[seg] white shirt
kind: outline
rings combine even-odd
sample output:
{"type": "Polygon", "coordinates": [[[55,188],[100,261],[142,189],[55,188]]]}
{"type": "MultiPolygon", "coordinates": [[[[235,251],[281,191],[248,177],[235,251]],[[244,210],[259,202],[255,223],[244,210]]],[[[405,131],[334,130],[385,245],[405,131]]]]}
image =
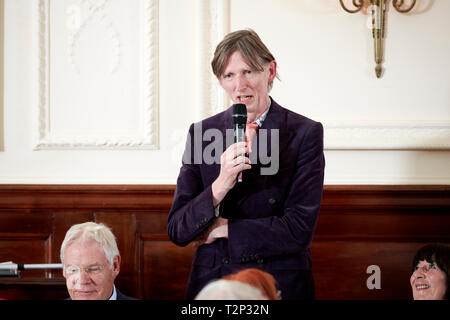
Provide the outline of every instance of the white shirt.
{"type": "Polygon", "coordinates": [[[269,104],[267,108],[259,118],[252,122],[250,123],[254,123],[258,124],[259,127],[261,127],[267,115],[267,114],[269,111],[271,104],[271,99],[269,96],[269,104]]]}
{"type": "Polygon", "coordinates": [[[116,289],[114,284],[113,287],[113,292],[110,298],[108,299],[111,300],[117,300],[117,294],[116,289]]]}

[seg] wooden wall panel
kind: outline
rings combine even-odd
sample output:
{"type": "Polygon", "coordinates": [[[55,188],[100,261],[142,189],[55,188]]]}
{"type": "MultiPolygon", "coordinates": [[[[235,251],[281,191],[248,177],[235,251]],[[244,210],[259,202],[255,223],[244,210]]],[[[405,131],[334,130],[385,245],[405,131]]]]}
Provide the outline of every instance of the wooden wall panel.
{"type": "MultiPolygon", "coordinates": [[[[88,221],[102,222],[111,227],[117,238],[122,258],[121,272],[115,283],[127,295],[145,299],[183,299],[186,283],[195,249],[191,246],[178,247],[170,242],[166,233],[167,215],[170,209],[175,187],[170,185],[132,186],[22,185],[0,185],[0,262],[10,260],[21,263],[59,263],[59,249],[67,229],[73,224],[88,221]]],[[[321,299],[410,299],[409,282],[411,260],[417,248],[427,243],[437,241],[450,243],[450,186],[326,186],[316,231],[311,248],[316,289],[316,298],[321,299]],[[381,269],[381,289],[369,290],[365,283],[369,276],[366,272],[368,265],[378,265],[381,269]]],[[[0,278],[0,297],[15,299],[61,299],[67,297],[61,271],[33,273],[23,271],[20,278],[0,278]]]]}
{"type": "Polygon", "coordinates": [[[48,234],[52,232],[52,219],[53,217],[51,213],[40,212],[31,214],[32,213],[22,213],[4,212],[0,211],[0,233],[20,233],[27,234],[40,233],[44,233],[48,234]]]}
{"type": "MultiPolygon", "coordinates": [[[[28,213],[22,213],[0,212],[0,262],[10,261],[9,257],[14,257],[16,263],[23,263],[28,260],[35,261],[35,263],[49,263],[51,259],[52,223],[52,214],[46,213],[38,213],[34,214],[28,213]]],[[[46,277],[46,270],[28,270],[23,272],[23,277],[46,277]]]]}
{"type": "Polygon", "coordinates": [[[117,281],[118,286],[122,292],[131,292],[134,296],[138,281],[138,266],[135,259],[136,235],[136,223],[135,214],[128,212],[100,212],[95,214],[95,222],[99,223],[103,223],[110,227],[116,238],[119,251],[121,254],[121,266],[120,277],[117,281]]]}
{"type": "Polygon", "coordinates": [[[144,271],[142,280],[143,284],[144,296],[150,299],[173,299],[182,300],[185,296],[185,287],[187,282],[192,260],[195,252],[195,248],[191,246],[181,248],[176,246],[165,237],[156,237],[145,234],[141,236],[142,257],[142,266],[144,271]]]}
{"type": "MultiPolygon", "coordinates": [[[[4,234],[0,235],[0,251],[2,257],[15,257],[14,262],[25,261],[36,261],[33,263],[47,263],[46,258],[48,255],[48,245],[47,243],[49,236],[48,234],[24,234],[17,233],[13,234],[4,234]]],[[[22,272],[24,277],[45,277],[45,270],[27,270],[22,272]]],[[[2,258],[1,262],[12,261],[4,258],[2,258]]]]}
{"type": "Polygon", "coordinates": [[[319,217],[314,240],[319,241],[328,239],[339,240],[377,239],[383,242],[389,239],[408,240],[423,240],[430,241],[449,240],[450,214],[437,214],[433,212],[414,213],[408,210],[400,212],[392,212],[387,211],[379,212],[358,211],[358,212],[350,211],[346,212],[322,210],[319,217]]]}
{"type": "MultiPolygon", "coordinates": [[[[53,259],[51,260],[54,262],[60,263],[60,248],[65,236],[65,234],[72,225],[88,221],[94,221],[94,214],[91,212],[78,212],[73,210],[66,212],[60,212],[59,214],[55,214],[53,218],[53,239],[52,246],[51,250],[53,259]]],[[[58,271],[59,277],[62,277],[62,272],[58,271]]]]}
{"type": "Polygon", "coordinates": [[[18,280],[14,278],[0,278],[0,297],[4,299],[13,300],[59,300],[64,299],[68,296],[64,280],[59,279],[45,278],[27,278],[18,280]]]}
{"type": "Polygon", "coordinates": [[[443,242],[450,243],[450,188],[445,186],[329,186],[325,188],[320,214],[311,249],[316,288],[316,299],[410,299],[411,295],[409,281],[412,258],[419,247],[431,242],[443,242]],[[381,289],[367,289],[366,279],[372,275],[365,272],[370,265],[380,266],[381,276],[381,289]]]}
{"type": "Polygon", "coordinates": [[[320,242],[313,243],[311,247],[317,299],[365,299],[382,299],[386,300],[393,299],[407,300],[412,298],[409,282],[411,268],[410,264],[413,256],[422,243],[400,242],[366,242],[360,241],[344,242],[320,242]],[[381,289],[368,289],[366,282],[373,272],[367,273],[367,268],[373,265],[379,266],[380,270],[381,289]]]}

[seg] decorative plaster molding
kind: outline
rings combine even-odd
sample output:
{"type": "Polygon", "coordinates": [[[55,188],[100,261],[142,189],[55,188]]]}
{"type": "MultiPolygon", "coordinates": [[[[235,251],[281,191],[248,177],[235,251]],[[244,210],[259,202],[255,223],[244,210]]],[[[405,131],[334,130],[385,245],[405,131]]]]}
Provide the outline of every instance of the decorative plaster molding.
{"type": "Polygon", "coordinates": [[[323,121],[324,127],[324,139],[325,149],[331,150],[348,149],[371,149],[375,150],[379,149],[404,150],[446,150],[450,149],[450,121],[345,121],[323,121]]]}
{"type": "MultiPolygon", "coordinates": [[[[34,44],[36,60],[35,72],[36,86],[36,102],[35,117],[37,124],[34,150],[51,149],[159,149],[159,41],[158,37],[159,31],[159,0],[140,0],[143,11],[143,24],[141,34],[143,38],[142,59],[144,66],[141,77],[142,81],[142,110],[144,117],[144,133],[141,137],[91,136],[86,137],[82,135],[67,137],[58,137],[51,133],[50,126],[50,118],[51,106],[49,100],[49,74],[51,61],[49,57],[50,43],[49,16],[50,18],[49,5],[51,0],[39,0],[34,3],[35,20],[34,27],[37,32],[37,43],[34,44]]],[[[111,69],[113,73],[119,62],[117,56],[111,69]]],[[[103,1],[101,7],[107,2],[103,1]]],[[[115,54],[120,56],[120,51],[115,54]]],[[[93,10],[94,14],[99,10],[93,10]]]]}
{"type": "Polygon", "coordinates": [[[196,104],[197,108],[197,112],[196,116],[198,120],[208,117],[224,110],[229,106],[229,100],[225,92],[221,89],[215,76],[212,72],[210,63],[213,57],[214,51],[217,45],[230,30],[230,5],[229,0],[197,0],[197,68],[198,72],[197,77],[197,99],[196,104]]]}
{"type": "Polygon", "coordinates": [[[68,41],[68,54],[69,62],[75,72],[79,74],[80,72],[80,67],[76,61],[75,52],[75,47],[81,33],[85,31],[91,22],[98,22],[102,24],[107,32],[113,46],[112,55],[112,59],[109,70],[112,75],[116,71],[120,63],[121,45],[118,34],[114,26],[113,22],[104,11],[105,6],[112,0],[95,1],[89,0],[81,0],[80,6],[72,6],[72,17],[71,22],[68,26],[71,32],[68,41]],[[81,22],[81,18],[80,9],[85,7],[84,11],[88,13],[81,22]]]}

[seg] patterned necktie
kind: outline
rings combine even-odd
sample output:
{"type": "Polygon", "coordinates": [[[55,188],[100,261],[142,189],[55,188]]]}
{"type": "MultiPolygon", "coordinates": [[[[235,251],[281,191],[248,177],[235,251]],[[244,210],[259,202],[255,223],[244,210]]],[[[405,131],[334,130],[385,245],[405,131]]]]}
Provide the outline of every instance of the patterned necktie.
{"type": "Polygon", "coordinates": [[[251,148],[253,140],[259,128],[259,125],[255,123],[247,123],[246,126],[245,136],[247,145],[248,145],[250,152],[252,151],[252,148],[251,148]]]}

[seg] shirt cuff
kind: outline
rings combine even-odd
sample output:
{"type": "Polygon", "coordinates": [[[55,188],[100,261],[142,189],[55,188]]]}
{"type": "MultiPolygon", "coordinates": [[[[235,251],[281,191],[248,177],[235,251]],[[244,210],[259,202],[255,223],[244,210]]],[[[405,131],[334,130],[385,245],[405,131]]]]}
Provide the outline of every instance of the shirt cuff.
{"type": "Polygon", "coordinates": [[[220,202],[217,206],[216,208],[215,206],[215,216],[218,217],[219,217],[220,213],[220,208],[221,204],[220,202]]]}

